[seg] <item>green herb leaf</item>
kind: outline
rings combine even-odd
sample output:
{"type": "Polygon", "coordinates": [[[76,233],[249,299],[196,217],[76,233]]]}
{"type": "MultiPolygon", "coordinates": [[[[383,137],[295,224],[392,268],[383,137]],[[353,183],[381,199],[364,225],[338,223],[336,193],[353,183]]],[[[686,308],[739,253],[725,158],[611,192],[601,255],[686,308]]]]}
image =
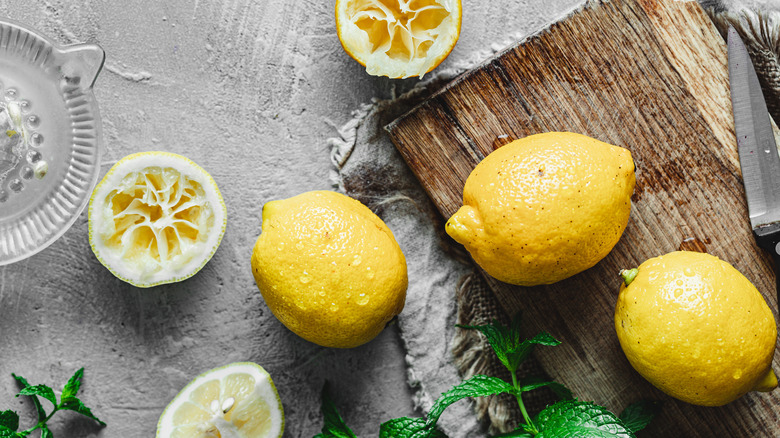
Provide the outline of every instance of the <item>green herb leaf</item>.
{"type": "Polygon", "coordinates": [[[41,434],[40,438],[53,438],[53,434],[45,425],[41,427],[41,434]]]}
{"type": "Polygon", "coordinates": [[[527,378],[522,381],[520,387],[521,392],[531,391],[538,388],[548,386],[561,400],[570,400],[574,398],[571,391],[563,385],[559,383],[551,381],[546,381],[537,377],[530,377],[532,378],[527,378]]]}
{"type": "MultiPolygon", "coordinates": [[[[30,397],[36,410],[38,417],[38,422],[43,422],[47,416],[37,396],[31,395],[30,397]]],[[[17,382],[22,386],[22,389],[24,389],[31,386],[25,378],[12,373],[12,375],[17,382]]]]}
{"type": "Polygon", "coordinates": [[[650,422],[661,410],[662,403],[658,401],[652,401],[646,400],[634,403],[630,405],[621,413],[619,417],[626,427],[626,428],[635,433],[645,428],[650,422]]]}
{"type": "Polygon", "coordinates": [[[10,429],[14,432],[18,430],[19,424],[19,417],[17,413],[11,410],[6,410],[1,412],[0,413],[0,426],[5,428],[10,429]]]}
{"type": "Polygon", "coordinates": [[[544,409],[537,418],[536,425],[539,431],[535,438],[564,438],[586,436],[590,438],[635,438],[634,434],[626,428],[620,419],[611,412],[602,407],[590,402],[570,400],[559,402],[544,409]]]}
{"type": "Polygon", "coordinates": [[[16,432],[16,431],[6,427],[2,426],[0,426],[0,438],[7,438],[5,437],[14,438],[18,436],[19,436],[16,432]]]}
{"type": "Polygon", "coordinates": [[[322,402],[321,409],[324,419],[324,424],[321,433],[315,436],[315,438],[356,438],[355,434],[347,426],[335,407],[335,405],[328,395],[328,384],[326,382],[322,389],[321,396],[322,402]]]}
{"type": "Polygon", "coordinates": [[[521,341],[520,326],[521,316],[519,312],[513,319],[509,327],[506,327],[496,320],[491,324],[479,326],[472,326],[458,325],[458,327],[466,329],[474,329],[479,331],[485,336],[498,358],[510,372],[515,372],[521,363],[526,359],[533,349],[534,345],[541,345],[554,346],[561,343],[546,332],[542,332],[530,339],[521,341]]]}
{"type": "Polygon", "coordinates": [[[390,420],[384,423],[380,427],[379,438],[447,438],[447,435],[443,433],[431,426],[427,426],[427,421],[423,418],[415,418],[403,417],[390,420]]]}
{"type": "Polygon", "coordinates": [[[17,398],[19,395],[32,396],[34,395],[43,397],[51,402],[55,407],[57,404],[56,397],[53,390],[49,387],[45,385],[37,385],[24,388],[17,394],[17,398]]]}
{"type": "Polygon", "coordinates": [[[83,404],[83,402],[77,398],[72,396],[66,400],[62,401],[58,407],[60,409],[69,410],[77,412],[81,414],[98,422],[100,425],[105,426],[105,423],[92,414],[91,410],[83,404]]]}
{"type": "Polygon", "coordinates": [[[63,401],[76,396],[80,388],[81,383],[81,379],[83,376],[84,368],[82,367],[81,369],[77,370],[64,386],[61,396],[61,400],[63,401]]]}
{"type": "Polygon", "coordinates": [[[433,427],[445,409],[452,404],[464,398],[471,397],[480,397],[503,393],[515,394],[515,390],[513,386],[501,379],[483,375],[476,375],[462,382],[440,396],[433,405],[428,415],[427,426],[433,427]]]}

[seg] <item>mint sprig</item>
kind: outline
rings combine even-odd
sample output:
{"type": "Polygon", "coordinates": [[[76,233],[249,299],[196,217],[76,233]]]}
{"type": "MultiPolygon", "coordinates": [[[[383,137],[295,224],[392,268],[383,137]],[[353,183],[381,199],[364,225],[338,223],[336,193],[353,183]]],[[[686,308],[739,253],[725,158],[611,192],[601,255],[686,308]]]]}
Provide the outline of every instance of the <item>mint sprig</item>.
{"type": "Polygon", "coordinates": [[[98,419],[76,396],[80,387],[84,369],[82,367],[69,379],[63,389],[59,402],[53,389],[45,385],[32,385],[23,377],[13,374],[12,375],[22,388],[16,397],[27,396],[31,399],[36,411],[38,418],[37,424],[28,429],[19,431],[19,415],[11,410],[0,411],[0,438],[23,438],[37,430],[41,431],[41,438],[53,438],[53,435],[47,424],[55,413],[62,410],[71,410],[79,413],[98,422],[102,427],[106,424],[98,419]],[[39,396],[52,403],[53,409],[48,414],[41,403],[39,396]]]}
{"type": "MultiPolygon", "coordinates": [[[[522,339],[520,329],[520,315],[518,314],[507,328],[495,320],[492,324],[473,326],[457,326],[466,329],[478,330],[484,335],[497,357],[510,373],[512,379],[511,383],[495,377],[476,375],[462,382],[440,396],[429,411],[427,419],[402,417],[387,421],[380,426],[379,438],[447,438],[445,434],[435,428],[441,415],[447,407],[464,398],[489,396],[499,394],[509,394],[515,396],[524,420],[514,431],[494,436],[493,438],[563,438],[582,437],[605,438],[636,438],[635,433],[644,428],[659,411],[661,405],[657,402],[645,401],[628,406],[619,417],[605,408],[594,403],[574,399],[570,390],[560,383],[539,378],[527,378],[520,381],[517,377],[517,370],[522,362],[530,356],[536,345],[555,346],[561,343],[548,333],[542,332],[529,339],[522,339]],[[532,419],[523,402],[522,394],[543,387],[548,387],[562,400],[547,407],[532,419]]],[[[324,388],[322,398],[325,421],[322,432],[313,438],[355,438],[354,434],[344,423],[324,388]]]]}

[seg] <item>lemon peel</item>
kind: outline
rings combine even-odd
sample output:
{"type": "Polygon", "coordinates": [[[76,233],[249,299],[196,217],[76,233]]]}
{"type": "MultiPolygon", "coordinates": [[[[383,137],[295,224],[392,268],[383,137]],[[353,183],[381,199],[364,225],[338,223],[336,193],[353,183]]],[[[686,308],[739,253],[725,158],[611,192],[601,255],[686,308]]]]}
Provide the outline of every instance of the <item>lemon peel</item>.
{"type": "Polygon", "coordinates": [[[157,427],[156,438],[197,438],[201,437],[244,438],[279,438],[283,435],[285,421],[283,407],[276,388],[268,372],[259,365],[251,362],[238,362],[213,369],[199,375],[183,388],[167,406],[161,415],[157,427]]]}
{"type": "Polygon", "coordinates": [[[98,260],[117,277],[137,287],[148,287],[185,280],[195,274],[210,260],[220,243],[226,227],[227,210],[218,188],[212,177],[202,168],[187,158],[173,153],[153,151],[133,154],[123,158],[112,167],[93,191],[88,209],[90,245],[98,260]]]}
{"type": "Polygon", "coordinates": [[[750,281],[731,265],[709,254],[679,251],[644,261],[636,270],[636,277],[627,285],[623,284],[616,304],[614,324],[621,347],[632,366],[647,380],[666,394],[692,404],[707,406],[720,406],[735,400],[750,391],[770,391],[778,386],[777,378],[771,367],[777,335],[775,319],[764,298],[750,281]]]}

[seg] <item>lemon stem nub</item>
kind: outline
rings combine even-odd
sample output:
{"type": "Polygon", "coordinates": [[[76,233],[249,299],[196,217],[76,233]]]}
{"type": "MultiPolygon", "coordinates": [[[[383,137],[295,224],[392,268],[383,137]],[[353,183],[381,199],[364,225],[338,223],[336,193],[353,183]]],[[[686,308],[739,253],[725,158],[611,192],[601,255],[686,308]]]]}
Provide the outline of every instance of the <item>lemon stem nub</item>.
{"type": "Polygon", "coordinates": [[[633,282],[638,273],[638,268],[633,268],[635,269],[625,270],[620,271],[620,275],[624,280],[625,285],[628,286],[633,282]]]}

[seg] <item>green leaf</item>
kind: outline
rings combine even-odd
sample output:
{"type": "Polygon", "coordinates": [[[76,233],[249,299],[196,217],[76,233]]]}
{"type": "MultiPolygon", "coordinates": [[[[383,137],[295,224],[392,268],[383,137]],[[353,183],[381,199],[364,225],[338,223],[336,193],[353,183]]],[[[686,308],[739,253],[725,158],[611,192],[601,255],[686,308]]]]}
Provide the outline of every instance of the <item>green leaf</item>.
{"type": "Polygon", "coordinates": [[[650,422],[661,410],[662,403],[658,401],[652,401],[646,400],[634,403],[630,405],[621,413],[619,417],[626,427],[628,429],[635,433],[645,428],[650,422]]]}
{"type": "Polygon", "coordinates": [[[520,386],[521,392],[531,391],[538,388],[548,386],[561,400],[570,400],[574,398],[571,391],[563,385],[559,383],[551,381],[546,381],[537,377],[530,377],[532,378],[527,378],[522,381],[520,386]]]}
{"type": "Polygon", "coordinates": [[[80,388],[81,383],[81,379],[83,376],[84,368],[82,367],[81,369],[77,370],[64,386],[61,396],[61,400],[65,400],[76,396],[80,388]]]}
{"type": "Polygon", "coordinates": [[[0,412],[0,427],[9,429],[13,431],[17,431],[19,426],[19,417],[17,413],[11,410],[7,410],[0,412]]]}
{"type": "Polygon", "coordinates": [[[53,438],[53,434],[52,433],[49,429],[44,426],[40,429],[42,430],[40,438],[53,438]]]}
{"type": "Polygon", "coordinates": [[[0,437],[3,438],[9,437],[14,437],[18,436],[15,428],[13,429],[0,425],[0,437]]]}
{"type": "Polygon", "coordinates": [[[81,414],[98,422],[100,425],[105,426],[106,424],[95,416],[92,413],[90,409],[84,405],[82,401],[75,397],[71,396],[67,400],[63,400],[58,407],[60,409],[69,410],[77,412],[81,414]]]}
{"type": "Polygon", "coordinates": [[[521,341],[520,326],[521,316],[519,312],[513,319],[509,327],[506,327],[496,320],[491,324],[479,326],[473,326],[457,325],[461,328],[478,330],[485,336],[498,358],[510,372],[516,371],[520,364],[526,359],[533,349],[534,345],[541,345],[554,346],[561,343],[547,333],[543,332],[538,334],[533,338],[521,341]]]}
{"type": "Polygon", "coordinates": [[[384,423],[380,427],[379,438],[447,438],[447,435],[439,431],[432,426],[428,426],[425,418],[415,418],[403,417],[390,420],[384,423]]]}
{"type": "Polygon", "coordinates": [[[536,426],[539,431],[535,438],[567,438],[578,437],[601,438],[635,438],[634,434],[626,428],[620,419],[608,410],[591,402],[585,402],[573,400],[559,402],[544,409],[537,418],[536,426]]]}
{"type": "Polygon", "coordinates": [[[56,397],[53,390],[49,387],[45,385],[37,385],[24,388],[17,394],[17,398],[19,395],[32,396],[39,396],[43,397],[51,402],[55,407],[57,404],[56,397]]]}
{"type": "MultiPolygon", "coordinates": [[[[32,395],[30,397],[36,410],[38,417],[38,421],[42,422],[46,419],[47,415],[42,406],[37,396],[32,395]]],[[[24,389],[31,386],[25,378],[12,373],[12,375],[22,387],[24,389]]]]}
{"type": "Polygon", "coordinates": [[[328,384],[326,382],[322,389],[321,396],[322,401],[321,408],[322,414],[324,418],[324,424],[321,433],[315,436],[315,438],[356,438],[355,434],[347,426],[335,407],[335,405],[328,395],[328,384]]]}
{"type": "Polygon", "coordinates": [[[427,424],[429,427],[433,427],[445,409],[452,404],[464,398],[471,397],[481,397],[504,393],[514,394],[515,390],[512,385],[498,378],[482,375],[476,375],[462,382],[440,396],[433,405],[428,415],[427,424]]]}

